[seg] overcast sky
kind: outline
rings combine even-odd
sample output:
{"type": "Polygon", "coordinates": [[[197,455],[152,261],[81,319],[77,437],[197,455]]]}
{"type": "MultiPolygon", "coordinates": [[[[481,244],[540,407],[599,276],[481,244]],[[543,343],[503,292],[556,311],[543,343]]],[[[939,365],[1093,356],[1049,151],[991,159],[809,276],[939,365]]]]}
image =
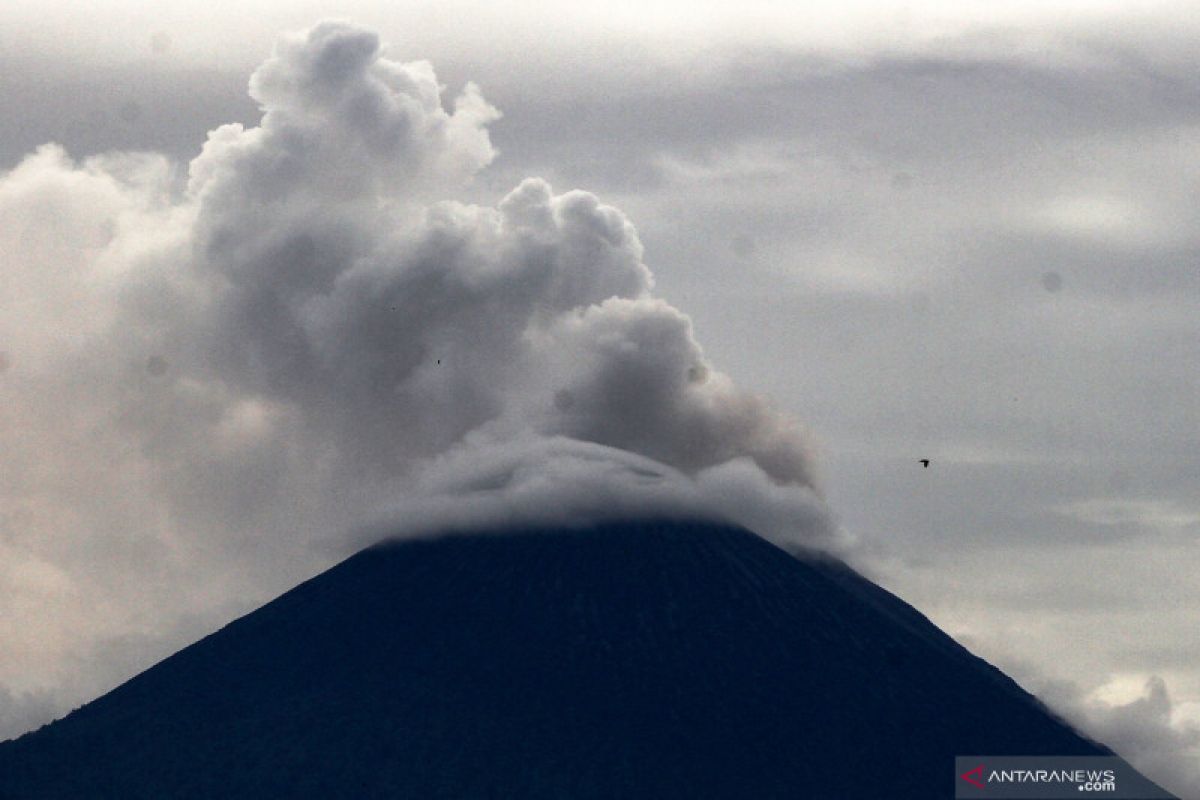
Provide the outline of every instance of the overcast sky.
{"type": "MultiPolygon", "coordinates": [[[[469,4],[279,3],[165,2],[150,12],[129,1],[53,5],[16,0],[0,11],[0,169],[11,170],[42,143],[58,142],[74,160],[116,149],[162,152],[182,175],[212,129],[229,122],[258,126],[263,106],[289,98],[250,99],[246,82],[281,33],[340,16],[378,31],[389,59],[432,61],[449,110],[469,79],[503,116],[493,120],[479,105],[448,148],[479,172],[441,198],[495,206],[527,176],[543,177],[557,194],[582,187],[626,214],[654,276],[654,293],[690,318],[707,364],[805,425],[818,481],[861,569],[1177,791],[1200,794],[1200,278],[1200,7],[1193,3],[858,2],[831,11],[790,3],[469,4]],[[495,153],[479,156],[474,128],[487,129],[495,153]]],[[[320,546],[250,562],[235,579],[191,587],[200,599],[166,602],[178,573],[155,565],[146,592],[119,589],[152,560],[134,539],[92,533],[115,528],[76,509],[56,521],[54,547],[23,536],[30,487],[60,474],[27,454],[0,456],[1,469],[0,734],[12,734],[72,707],[333,560],[320,546]]],[[[57,258],[38,241],[68,234],[34,228],[26,211],[6,217],[5,283],[25,274],[16,258],[57,258]]],[[[0,392],[21,392],[22,344],[0,341],[0,392]]],[[[201,574],[225,562],[195,543],[159,554],[201,574]]],[[[610,273],[631,297],[644,290],[631,239],[631,263],[610,273]]],[[[113,485],[62,488],[97,496],[79,508],[111,512],[113,485]]],[[[712,465],[646,446],[627,448],[682,469],[712,465]]],[[[630,431],[580,434],[556,423],[549,430],[625,448],[630,431]]],[[[735,445],[774,478],[779,460],[754,443],[735,445]]],[[[195,357],[181,352],[145,364],[149,381],[195,357]]],[[[271,396],[315,407],[328,398],[307,386],[271,396]]],[[[653,321],[673,331],[674,313],[657,308],[653,321]]],[[[691,334],[678,329],[682,357],[693,358],[691,334]]],[[[557,394],[563,415],[576,395],[557,394]]]]}

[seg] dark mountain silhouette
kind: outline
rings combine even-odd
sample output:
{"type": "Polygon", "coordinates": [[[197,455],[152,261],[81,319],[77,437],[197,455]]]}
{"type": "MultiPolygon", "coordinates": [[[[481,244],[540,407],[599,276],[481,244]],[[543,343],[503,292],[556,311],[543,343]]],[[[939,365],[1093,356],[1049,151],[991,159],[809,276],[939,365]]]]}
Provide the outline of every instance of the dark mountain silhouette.
{"type": "Polygon", "coordinates": [[[932,798],[953,796],[955,754],[1108,754],[1109,750],[1076,734],[1003,674],[962,648],[909,606],[836,561],[818,556],[795,558],[746,531],[711,524],[657,522],[601,525],[583,532],[519,532],[391,543],[371,547],[164,661],[56,723],[0,746],[0,797],[10,800],[68,798],[766,798],[932,798]]]}

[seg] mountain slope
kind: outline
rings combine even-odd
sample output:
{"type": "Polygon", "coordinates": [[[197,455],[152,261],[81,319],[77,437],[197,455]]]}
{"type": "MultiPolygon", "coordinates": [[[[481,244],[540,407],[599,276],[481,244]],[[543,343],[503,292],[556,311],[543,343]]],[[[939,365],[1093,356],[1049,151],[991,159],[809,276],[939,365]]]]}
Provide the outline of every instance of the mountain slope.
{"type": "Polygon", "coordinates": [[[62,720],[0,747],[0,798],[337,798],[341,797],[498,798],[812,798],[951,797],[955,754],[1108,754],[1107,750],[1071,731],[1004,675],[959,646],[909,606],[832,559],[796,559],[746,531],[707,524],[650,522],[605,525],[579,532],[518,532],[383,544],[364,551],[155,666],[62,720]]]}

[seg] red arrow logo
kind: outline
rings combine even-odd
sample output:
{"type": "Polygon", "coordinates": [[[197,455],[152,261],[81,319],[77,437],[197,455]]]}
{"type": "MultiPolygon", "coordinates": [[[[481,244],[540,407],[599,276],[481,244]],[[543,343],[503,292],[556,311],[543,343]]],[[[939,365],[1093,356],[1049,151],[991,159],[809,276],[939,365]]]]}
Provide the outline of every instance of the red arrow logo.
{"type": "Polygon", "coordinates": [[[962,774],[960,777],[964,780],[979,788],[985,788],[985,784],[981,782],[983,775],[984,765],[980,765],[962,774]]]}

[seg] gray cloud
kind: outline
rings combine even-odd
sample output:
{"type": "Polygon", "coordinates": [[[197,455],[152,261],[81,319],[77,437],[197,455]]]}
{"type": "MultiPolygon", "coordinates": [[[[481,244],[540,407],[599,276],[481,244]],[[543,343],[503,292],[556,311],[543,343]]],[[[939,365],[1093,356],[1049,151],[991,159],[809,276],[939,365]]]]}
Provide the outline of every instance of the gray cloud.
{"type": "Polygon", "coordinates": [[[1125,702],[1106,702],[1082,690],[1078,685],[1064,681],[1034,680],[1033,685],[1039,696],[1073,723],[1107,744],[1141,770],[1151,776],[1167,789],[1183,797],[1195,797],[1200,788],[1200,724],[1179,719],[1162,677],[1153,676],[1147,679],[1141,695],[1125,702]]]}
{"type": "Polygon", "coordinates": [[[71,681],[70,666],[105,642],[130,642],[184,619],[222,617],[233,598],[246,607],[320,568],[348,547],[347,531],[414,532],[414,521],[461,525],[539,517],[545,508],[568,509],[572,518],[627,512],[734,518],[791,547],[845,547],[817,491],[804,435],[794,422],[738,387],[707,360],[685,315],[655,295],[638,234],[623,213],[581,190],[557,194],[541,179],[524,180],[494,207],[455,200],[495,155],[486,127],[500,116],[470,83],[447,110],[431,65],[387,59],[375,33],[343,23],[323,23],[285,38],[249,81],[262,123],[218,126],[186,169],[156,153],[109,153],[74,162],[60,147],[47,144],[0,178],[0,234],[12,288],[0,302],[0,342],[8,355],[2,440],[8,466],[0,492],[6,515],[0,546],[0,585],[11,609],[0,623],[0,681],[56,692],[59,705],[85,699],[87,687],[71,681]]]}
{"type": "Polygon", "coordinates": [[[14,694],[0,685],[0,741],[15,737],[48,721],[59,709],[59,702],[47,692],[24,693],[14,694]]]}
{"type": "Polygon", "coordinates": [[[0,55],[0,105],[22,111],[0,118],[0,169],[11,169],[33,149],[49,140],[60,143],[73,154],[88,155],[115,150],[151,150],[164,153],[179,161],[193,158],[198,142],[217,124],[233,121],[250,123],[258,117],[253,101],[245,93],[246,74],[210,67],[196,67],[165,63],[137,63],[130,65],[99,65],[40,57],[20,57],[10,53],[0,55]]]}

